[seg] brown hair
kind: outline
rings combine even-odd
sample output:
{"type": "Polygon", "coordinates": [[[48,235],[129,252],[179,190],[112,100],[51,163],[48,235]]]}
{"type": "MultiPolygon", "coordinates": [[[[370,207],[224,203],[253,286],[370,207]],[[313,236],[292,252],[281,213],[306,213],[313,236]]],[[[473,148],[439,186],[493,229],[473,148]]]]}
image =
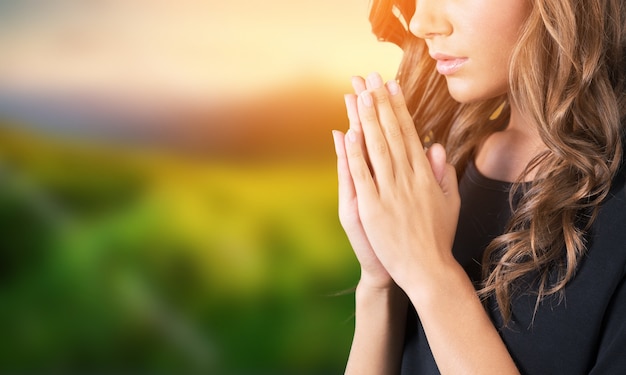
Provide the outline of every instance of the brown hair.
{"type": "Polygon", "coordinates": [[[511,114],[506,104],[500,115],[489,117],[504,103],[513,102],[537,124],[539,133],[548,150],[533,159],[512,189],[511,196],[520,189],[526,173],[534,169],[536,173],[533,182],[525,187],[523,196],[515,208],[505,233],[493,240],[486,250],[483,260],[484,284],[479,294],[484,298],[494,295],[505,321],[510,319],[510,306],[515,282],[526,276],[537,275],[537,303],[546,296],[559,293],[573,277],[585,248],[585,235],[594,220],[600,205],[607,195],[622,159],[622,126],[626,113],[626,2],[621,0],[532,0],[533,6],[511,58],[509,95],[469,104],[456,103],[448,94],[445,78],[437,73],[424,41],[412,35],[407,27],[415,10],[416,1],[398,0],[374,0],[370,13],[372,28],[378,39],[398,44],[404,51],[397,78],[402,86],[418,132],[429,142],[440,142],[446,147],[450,161],[461,175],[481,143],[492,133],[505,127],[511,114]]]}

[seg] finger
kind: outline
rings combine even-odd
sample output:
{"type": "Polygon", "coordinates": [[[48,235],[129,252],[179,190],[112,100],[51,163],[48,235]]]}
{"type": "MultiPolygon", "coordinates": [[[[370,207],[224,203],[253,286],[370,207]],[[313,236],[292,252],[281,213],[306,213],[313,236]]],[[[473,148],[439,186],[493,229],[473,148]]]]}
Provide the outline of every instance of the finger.
{"type": "Polygon", "coordinates": [[[353,94],[345,94],[344,97],[350,129],[354,129],[359,132],[362,130],[359,116],[358,112],[357,101],[357,95],[353,94]]]}
{"type": "MultiPolygon", "coordinates": [[[[357,96],[354,94],[345,94],[344,97],[350,129],[353,129],[359,133],[362,133],[362,128],[358,112],[357,103],[357,96]]],[[[364,141],[361,139],[361,145],[365,158],[367,164],[370,165],[369,158],[367,155],[364,141]]]]}
{"type": "Polygon", "coordinates": [[[338,186],[339,184],[339,197],[340,201],[346,201],[353,198],[355,194],[354,187],[350,174],[348,162],[345,150],[345,137],[343,133],[334,129],[332,132],[337,158],[338,186]]]}
{"type": "Polygon", "coordinates": [[[383,127],[383,132],[388,143],[396,175],[403,170],[408,170],[413,169],[413,165],[419,156],[423,157],[421,163],[425,163],[423,156],[423,150],[414,124],[399,87],[395,81],[391,81],[387,83],[386,88],[383,88],[383,80],[380,74],[374,72],[367,77],[367,86],[369,90],[374,90],[375,101],[379,119],[383,127]]]}
{"type": "Polygon", "coordinates": [[[351,175],[345,150],[345,135],[339,131],[332,131],[337,157],[338,195],[338,210],[340,222],[345,229],[351,232],[361,230],[360,225],[360,221],[356,208],[356,193],[351,175]]]}
{"type": "Polygon", "coordinates": [[[362,92],[366,90],[367,88],[365,79],[359,76],[353,76],[351,81],[355,94],[358,95],[362,92]]]}
{"type": "Polygon", "coordinates": [[[357,102],[359,116],[364,136],[367,153],[377,185],[380,189],[385,183],[390,183],[394,181],[393,157],[390,150],[390,146],[383,132],[382,125],[375,106],[379,105],[377,97],[377,103],[374,102],[375,98],[368,89],[359,95],[357,102]]]}
{"type": "Polygon", "coordinates": [[[400,87],[394,80],[387,82],[386,87],[389,94],[389,99],[394,112],[399,124],[399,127],[404,139],[404,143],[408,159],[413,163],[423,160],[423,145],[418,134],[412,117],[408,109],[404,96],[400,87]]]}
{"type": "Polygon", "coordinates": [[[375,72],[371,72],[367,77],[366,80],[366,86],[368,90],[375,90],[381,88],[383,85],[383,80],[379,73],[375,72]]]}
{"type": "Polygon", "coordinates": [[[364,152],[360,144],[362,141],[362,134],[353,129],[349,129],[344,138],[344,145],[350,174],[353,184],[355,193],[359,200],[363,199],[365,201],[375,198],[377,194],[376,186],[368,165],[367,165],[364,152]]]}
{"type": "Polygon", "coordinates": [[[339,192],[339,219],[355,251],[359,249],[371,249],[371,246],[363,229],[360,219],[357,207],[357,199],[353,181],[350,172],[345,147],[345,135],[339,131],[334,130],[332,131],[337,158],[337,164],[339,192]]]}
{"type": "MultiPolygon", "coordinates": [[[[394,167],[394,172],[398,173],[404,168],[410,168],[405,147],[405,143],[397,116],[390,100],[390,96],[387,90],[383,86],[383,81],[381,77],[378,73],[372,73],[367,77],[368,87],[374,99],[374,105],[377,117],[389,150],[394,167]]],[[[367,143],[368,129],[364,129],[367,143]]]]}

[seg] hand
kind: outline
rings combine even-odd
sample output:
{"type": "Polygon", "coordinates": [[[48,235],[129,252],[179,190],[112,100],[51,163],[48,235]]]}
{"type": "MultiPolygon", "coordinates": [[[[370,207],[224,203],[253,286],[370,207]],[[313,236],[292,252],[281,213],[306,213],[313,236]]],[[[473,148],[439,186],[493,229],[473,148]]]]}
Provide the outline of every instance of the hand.
{"type": "MultiPolygon", "coordinates": [[[[439,145],[434,145],[425,153],[400,89],[394,81],[389,82],[385,88],[379,75],[373,74],[368,77],[368,87],[358,95],[357,106],[359,127],[352,127],[343,138],[351,182],[352,201],[356,201],[356,210],[361,226],[376,258],[397,284],[404,289],[408,284],[428,282],[430,277],[440,273],[442,267],[454,261],[451,251],[459,213],[460,201],[454,168],[446,162],[445,150],[439,145]]],[[[347,182],[346,172],[342,172],[344,188],[347,182]]],[[[343,194],[348,195],[347,189],[343,194]]]]}
{"type": "MultiPolygon", "coordinates": [[[[369,286],[380,289],[396,287],[391,277],[380,262],[371,246],[363,228],[359,215],[355,189],[350,172],[345,147],[345,135],[338,131],[333,131],[333,135],[337,159],[337,163],[339,195],[339,215],[340,221],[356,255],[361,267],[361,284],[365,283],[369,286]]],[[[361,132],[361,126],[357,106],[357,95],[368,89],[365,82],[361,77],[353,77],[352,84],[356,94],[345,94],[345,99],[350,128],[361,132]]],[[[361,143],[358,147],[365,149],[365,144],[361,143]]]]}

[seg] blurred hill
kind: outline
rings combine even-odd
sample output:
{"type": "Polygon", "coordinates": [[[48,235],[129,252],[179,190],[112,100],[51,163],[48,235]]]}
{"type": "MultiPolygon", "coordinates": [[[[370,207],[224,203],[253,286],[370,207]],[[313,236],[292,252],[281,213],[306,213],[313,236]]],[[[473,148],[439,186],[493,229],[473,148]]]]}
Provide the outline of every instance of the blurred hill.
{"type": "MultiPolygon", "coordinates": [[[[359,270],[336,216],[336,175],[333,162],[303,163],[239,163],[175,154],[162,149],[142,152],[113,145],[78,142],[0,127],[0,301],[0,329],[6,339],[0,343],[0,374],[79,374],[102,373],[125,374],[334,374],[342,372],[352,334],[353,294],[333,295],[354,284],[359,270]]],[[[251,134],[230,144],[241,147],[255,136],[251,134]]],[[[261,148],[246,154],[256,162],[253,152],[262,153],[261,148]]]]}
{"type": "Polygon", "coordinates": [[[107,95],[92,93],[18,93],[0,92],[0,117],[25,127],[57,137],[69,137],[94,141],[171,149],[180,152],[216,158],[253,160],[264,159],[325,159],[333,156],[330,131],[335,128],[346,128],[342,91],[338,86],[321,82],[294,82],[289,85],[240,97],[216,98],[192,102],[164,96],[157,98],[131,98],[120,95],[107,95]]]}
{"type": "Polygon", "coordinates": [[[333,156],[331,134],[331,129],[344,129],[347,125],[342,94],[336,87],[320,85],[310,85],[303,91],[302,86],[285,88],[266,95],[237,102],[226,102],[220,105],[214,105],[199,111],[183,121],[191,127],[182,140],[182,145],[195,151],[216,156],[225,156],[239,158],[282,158],[288,156],[294,158],[315,158],[333,156]]]}

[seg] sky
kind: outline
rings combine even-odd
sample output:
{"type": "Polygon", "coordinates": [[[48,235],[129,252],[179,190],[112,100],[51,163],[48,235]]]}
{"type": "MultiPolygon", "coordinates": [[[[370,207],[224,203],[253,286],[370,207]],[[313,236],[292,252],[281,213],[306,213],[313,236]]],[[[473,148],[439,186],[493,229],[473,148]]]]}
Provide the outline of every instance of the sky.
{"type": "MultiPolygon", "coordinates": [[[[31,144],[24,146],[21,135],[7,150],[8,157],[0,150],[3,179],[8,181],[9,202],[15,184],[18,200],[9,206],[29,209],[18,217],[34,217],[40,204],[45,212],[68,201],[68,209],[88,212],[93,202],[94,214],[67,237],[73,244],[84,244],[105,251],[109,243],[154,248],[154,239],[166,238],[163,248],[180,244],[186,249],[198,245],[198,253],[210,260],[209,281],[217,269],[224,271],[233,286],[219,284],[216,290],[235,291],[224,300],[250,307],[262,300],[261,306],[232,314],[231,305],[208,315],[220,316],[227,312],[234,327],[251,327],[255,333],[268,331],[254,326],[267,310],[276,316],[307,310],[303,328],[280,324],[276,342],[289,343],[303,331],[318,334],[317,319],[335,320],[315,298],[317,310],[294,304],[304,300],[298,293],[323,279],[322,288],[329,287],[329,269],[340,270],[344,261],[336,261],[334,237],[346,243],[333,212],[335,184],[331,126],[348,126],[340,90],[349,90],[350,76],[378,71],[391,80],[399,62],[400,51],[395,45],[380,43],[371,33],[367,19],[369,0],[0,0],[0,126],[29,127],[57,141],[58,135],[76,137],[80,146],[71,145],[66,152],[41,141],[38,133],[31,144]],[[197,146],[208,155],[226,156],[253,162],[244,168],[198,163],[188,158],[130,158],[126,149],[98,148],[94,138],[116,146],[131,139],[131,149],[157,132],[153,145],[180,134],[184,150],[197,146]],[[228,119],[201,117],[198,124],[177,117],[161,135],[160,130],[140,128],[173,103],[217,104],[228,119]],[[288,167],[259,168],[268,151],[280,153],[273,161],[288,162],[288,167]],[[267,290],[272,298],[269,304],[249,290],[267,290]],[[319,166],[300,162],[300,156],[320,161],[319,166]],[[51,187],[28,183],[31,173],[34,181],[49,181],[51,187]],[[301,273],[288,262],[306,262],[301,273]],[[280,255],[293,243],[295,254],[280,255]],[[10,184],[15,160],[17,183],[10,184]],[[137,120],[122,112],[141,112],[137,120]],[[277,253],[281,264],[271,263],[277,253]]],[[[152,264],[161,264],[158,257],[137,269],[133,268],[143,260],[128,252],[133,264],[119,263],[122,276],[142,281],[152,264]]],[[[60,338],[60,348],[44,348],[46,356],[67,350],[71,342],[60,338]]],[[[85,276],[90,270],[72,260],[67,268],[85,276]]],[[[96,269],[110,269],[98,261],[105,253],[86,258],[96,269]]],[[[177,321],[163,323],[179,342],[177,321]]],[[[154,334],[142,322],[139,335],[162,335],[162,326],[154,334]]],[[[64,269],[63,258],[55,257],[52,272],[64,269]]],[[[89,345],[101,339],[76,335],[76,339],[89,345]]],[[[68,295],[88,302],[95,298],[70,291],[68,295]]],[[[37,281],[24,276],[29,290],[38,290],[37,281]]],[[[49,232],[45,219],[38,219],[36,228],[49,232]]],[[[146,287],[159,292],[167,280],[146,287]]],[[[146,311],[161,324],[163,313],[146,311]]],[[[130,309],[122,305],[111,308],[113,314],[130,309]]],[[[207,323],[209,327],[230,327],[219,321],[207,323]]],[[[134,366],[148,365],[126,355],[134,366]]],[[[61,285],[75,277],[63,274],[61,285]]],[[[118,297],[115,291],[103,290],[106,296],[118,297]]],[[[203,313],[214,305],[201,302],[203,313]]],[[[172,306],[172,311],[185,313],[182,306],[172,306]]],[[[0,138],[1,144],[10,144],[13,138],[0,138]]],[[[84,350],[102,355],[96,346],[84,350]]],[[[132,314],[141,301],[131,301],[132,314]]],[[[28,297],[17,293],[17,301],[27,301],[28,297]]],[[[300,355],[294,362],[311,360],[300,355]]],[[[201,306],[190,300],[182,305],[201,306]]],[[[238,339],[228,336],[225,345],[238,339]]],[[[51,335],[60,330],[54,325],[51,335]]]]}
{"type": "Polygon", "coordinates": [[[49,94],[92,93],[121,100],[154,101],[160,98],[188,101],[218,101],[256,95],[280,86],[323,81],[348,87],[350,76],[379,70],[385,78],[392,78],[400,58],[400,50],[394,45],[378,42],[371,32],[367,19],[369,0],[321,0],[309,1],[275,0],[0,0],[0,48],[3,52],[0,61],[0,92],[4,97],[49,94]]]}

